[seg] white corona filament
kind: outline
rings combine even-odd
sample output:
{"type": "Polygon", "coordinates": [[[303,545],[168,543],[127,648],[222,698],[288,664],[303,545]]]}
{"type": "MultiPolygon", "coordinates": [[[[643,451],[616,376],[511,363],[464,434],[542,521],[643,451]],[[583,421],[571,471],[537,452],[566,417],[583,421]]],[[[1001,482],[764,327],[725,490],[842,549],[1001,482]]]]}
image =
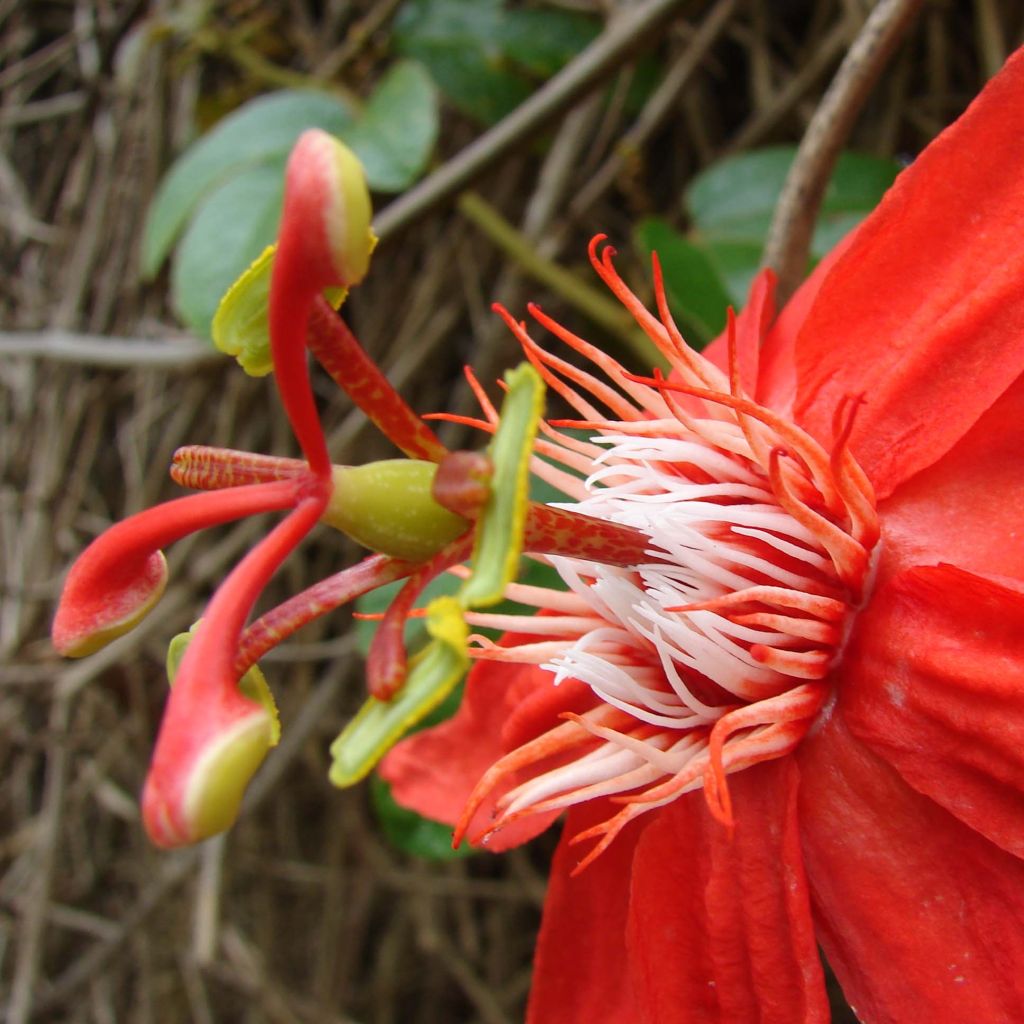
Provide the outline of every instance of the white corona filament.
{"type": "Polygon", "coordinates": [[[793,750],[819,711],[827,693],[826,677],[842,645],[850,612],[861,601],[878,535],[871,486],[844,446],[857,404],[845,402],[837,412],[835,450],[829,453],[799,427],[743,395],[736,366],[735,337],[730,333],[732,371],[728,375],[686,347],[669,314],[655,260],[656,319],[623,284],[599,238],[590,246],[593,266],[672,365],[671,378],[636,379],[615,362],[532,307],[532,316],[605,374],[603,382],[549,354],[509,314],[499,310],[546,381],[575,408],[593,434],[588,442],[559,432],[560,422],[546,425],[537,453],[560,460],[564,470],[538,459],[534,468],[573,499],[559,506],[634,528],[649,537],[648,561],[626,568],[604,565],[597,549],[592,558],[550,557],[569,592],[513,585],[508,596],[548,612],[541,618],[471,614],[472,623],[537,635],[537,642],[510,649],[478,640],[476,657],[536,664],[551,673],[552,686],[574,678],[590,688],[594,706],[504,757],[480,780],[456,833],[462,835],[486,794],[501,787],[496,819],[483,829],[484,838],[518,816],[567,807],[596,797],[619,796],[625,805],[604,824],[579,837],[600,840],[579,867],[592,861],[632,817],[703,786],[712,814],[731,824],[726,774],[793,750]],[[588,474],[583,486],[563,482],[583,466],[588,474]],[[605,404],[612,416],[603,419],[593,403],[605,404]]]}

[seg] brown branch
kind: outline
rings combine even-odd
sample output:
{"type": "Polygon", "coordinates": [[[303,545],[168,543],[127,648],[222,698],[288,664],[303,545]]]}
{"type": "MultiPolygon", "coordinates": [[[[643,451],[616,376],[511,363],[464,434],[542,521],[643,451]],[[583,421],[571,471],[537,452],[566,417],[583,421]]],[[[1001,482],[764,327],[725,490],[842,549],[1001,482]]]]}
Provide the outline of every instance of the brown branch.
{"type": "Polygon", "coordinates": [[[798,150],[779,199],[766,243],[763,264],[773,268],[778,276],[778,299],[781,306],[791,295],[805,275],[815,222],[833,167],[864,103],[893,52],[921,6],[922,0],[880,0],[862,27],[814,114],[798,150]]]}
{"type": "Polygon", "coordinates": [[[416,186],[386,207],[374,221],[374,230],[383,241],[432,208],[447,201],[544,123],[568,107],[609,73],[633,55],[638,43],[688,0],[647,0],[639,5],[625,7],[620,15],[610,22],[600,36],[548,82],[501,121],[470,144],[416,186]]]}
{"type": "Polygon", "coordinates": [[[735,10],[736,0],[718,0],[699,27],[680,56],[671,67],[635,122],[616,143],[613,151],[573,200],[570,207],[572,215],[578,218],[598,200],[612,185],[632,156],[639,152],[650,137],[670,115],[679,97],[703,62],[708,52],[717,41],[728,24],[735,10]]]}

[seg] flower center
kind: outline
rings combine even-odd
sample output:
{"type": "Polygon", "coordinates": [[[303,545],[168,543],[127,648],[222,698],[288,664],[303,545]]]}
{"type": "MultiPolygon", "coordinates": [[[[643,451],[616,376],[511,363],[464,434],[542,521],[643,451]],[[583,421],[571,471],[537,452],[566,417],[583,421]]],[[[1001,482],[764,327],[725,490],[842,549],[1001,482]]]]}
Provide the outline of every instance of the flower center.
{"type": "MultiPolygon", "coordinates": [[[[621,568],[586,558],[550,557],[569,591],[513,586],[509,596],[532,603],[546,613],[517,628],[539,640],[509,649],[478,639],[477,657],[536,664],[551,672],[554,687],[573,679],[590,689],[583,709],[562,715],[563,723],[517,747],[491,768],[477,786],[456,833],[463,834],[486,795],[498,792],[496,820],[473,836],[482,840],[514,819],[608,796],[622,808],[576,840],[598,839],[579,869],[597,857],[629,820],[702,786],[710,811],[726,825],[733,825],[726,775],[794,750],[829,696],[828,678],[868,584],[878,532],[872,488],[845,445],[859,402],[846,400],[836,412],[833,449],[830,453],[798,426],[745,396],[739,378],[735,325],[729,321],[730,373],[726,374],[685,347],[668,312],[656,273],[660,320],[653,319],[613,272],[607,250],[594,264],[670,361],[672,377],[634,378],[603,355],[599,364],[616,390],[541,350],[521,326],[506,317],[531,359],[583,418],[549,423],[537,452],[587,476],[574,488],[560,471],[538,463],[537,472],[571,493],[565,508],[637,529],[650,538],[649,562],[621,568]],[[559,431],[570,425],[593,433],[587,441],[559,431]],[[613,411],[605,417],[590,402],[595,398],[613,411]]],[[[535,317],[583,354],[594,357],[594,349],[533,309],[535,317]]],[[[511,625],[478,614],[480,625],[511,625]]]]}

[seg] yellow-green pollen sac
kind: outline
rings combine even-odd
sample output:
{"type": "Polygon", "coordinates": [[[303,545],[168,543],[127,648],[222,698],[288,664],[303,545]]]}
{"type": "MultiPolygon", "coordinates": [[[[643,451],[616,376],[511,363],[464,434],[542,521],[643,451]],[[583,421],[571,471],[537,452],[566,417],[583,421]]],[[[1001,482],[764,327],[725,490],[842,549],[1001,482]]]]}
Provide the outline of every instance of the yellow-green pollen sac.
{"type": "MultiPolygon", "coordinates": [[[[188,825],[188,842],[196,842],[224,832],[235,823],[247,787],[269,751],[280,739],[280,725],[277,707],[262,671],[254,664],[238,682],[238,690],[252,703],[252,712],[222,731],[202,753],[192,768],[184,793],[183,816],[188,825]]],[[[181,661],[199,625],[199,621],[187,632],[174,637],[168,647],[166,662],[168,680],[172,687],[181,661]]]]}
{"type": "MultiPolygon", "coordinates": [[[[268,748],[278,745],[281,732],[279,714],[272,692],[262,671],[257,665],[253,665],[244,674],[238,682],[238,688],[242,695],[263,707],[267,714],[270,727],[268,748]]],[[[166,658],[166,672],[169,684],[173,687],[178,668],[188,646],[202,620],[198,620],[190,628],[188,632],[178,634],[169,642],[166,658]]]]}
{"type": "Polygon", "coordinates": [[[237,819],[242,799],[249,784],[273,743],[274,724],[260,710],[224,732],[205,750],[193,769],[184,793],[184,818],[188,822],[190,843],[222,833],[232,827],[237,819]]]}
{"type": "Polygon", "coordinates": [[[335,188],[324,211],[325,226],[333,260],[341,281],[348,286],[357,284],[365,277],[377,239],[371,228],[372,208],[363,168],[357,157],[338,139],[322,131],[310,130],[306,135],[313,136],[330,162],[335,188]]]}
{"type": "MultiPolygon", "coordinates": [[[[325,289],[324,296],[335,309],[339,308],[347,296],[349,286],[358,284],[366,275],[377,240],[371,228],[372,207],[363,169],[355,155],[339,140],[321,131],[309,130],[306,144],[312,146],[325,165],[333,187],[325,203],[323,226],[332,261],[343,286],[325,289]]],[[[251,376],[264,376],[273,370],[267,316],[272,265],[277,248],[276,244],[267,247],[232,285],[221,300],[211,326],[213,342],[220,351],[235,357],[242,369],[251,376]]]]}
{"type": "Polygon", "coordinates": [[[469,528],[470,522],[439,505],[432,496],[432,487],[437,468],[435,464],[421,460],[398,459],[375,462],[356,467],[333,467],[333,492],[322,520],[373,551],[414,562],[425,561],[469,528]]]}
{"type": "MultiPolygon", "coordinates": [[[[220,301],[211,326],[212,339],[216,348],[227,355],[233,356],[246,374],[256,377],[264,376],[273,371],[267,315],[271,273],[276,246],[267,247],[231,286],[220,301]]],[[[347,288],[336,287],[325,289],[324,296],[335,309],[341,306],[348,294],[347,288]]]]}

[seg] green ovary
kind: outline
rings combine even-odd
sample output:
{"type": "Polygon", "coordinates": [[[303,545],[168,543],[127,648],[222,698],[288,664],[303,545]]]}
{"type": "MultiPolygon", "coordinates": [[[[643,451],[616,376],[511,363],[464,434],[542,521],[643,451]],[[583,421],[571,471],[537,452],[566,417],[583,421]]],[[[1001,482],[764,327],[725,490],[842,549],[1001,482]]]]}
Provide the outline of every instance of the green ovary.
{"type": "Polygon", "coordinates": [[[431,489],[436,470],[436,464],[420,460],[399,459],[382,461],[356,467],[334,467],[332,496],[322,520],[371,550],[413,562],[425,561],[467,530],[470,523],[441,506],[432,498],[431,489]]]}

